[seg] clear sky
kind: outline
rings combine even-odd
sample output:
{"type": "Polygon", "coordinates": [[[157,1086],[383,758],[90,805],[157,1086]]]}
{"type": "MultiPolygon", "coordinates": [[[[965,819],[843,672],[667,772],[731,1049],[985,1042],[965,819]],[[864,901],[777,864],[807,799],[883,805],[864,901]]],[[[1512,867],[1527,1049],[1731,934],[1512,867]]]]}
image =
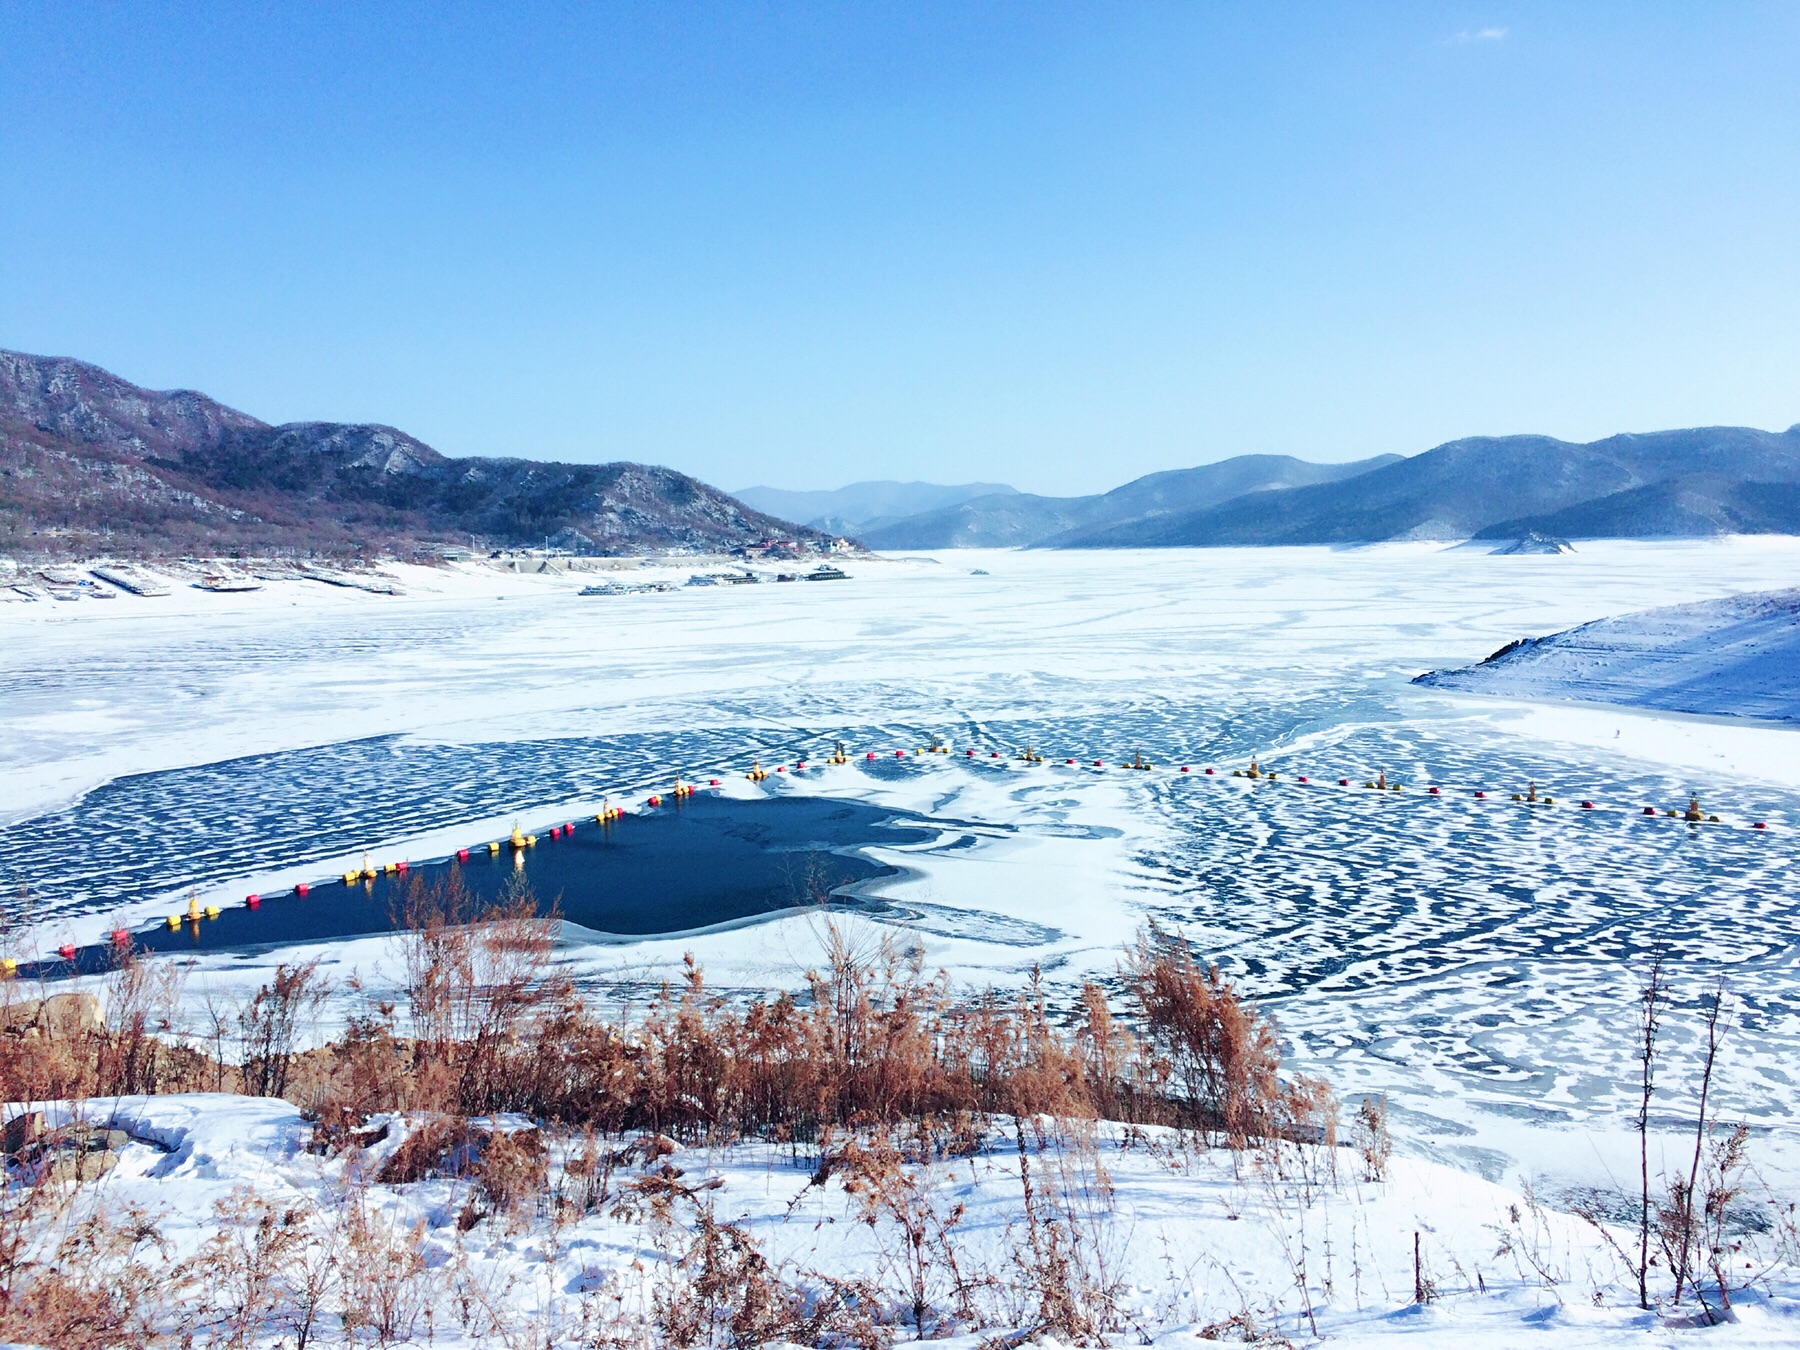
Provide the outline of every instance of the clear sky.
{"type": "Polygon", "coordinates": [[[992,479],[1047,493],[1101,490],[1141,473],[1258,451],[1332,460],[1418,450],[1463,434],[1539,431],[1572,438],[1713,422],[1783,427],[1800,420],[1800,4],[1205,4],[924,3],[499,6],[8,4],[0,5],[0,346],[91,360],[150,387],[195,387],[267,420],[379,420],[448,452],[664,462],[723,486],[833,487],[858,478],[992,479]]]}

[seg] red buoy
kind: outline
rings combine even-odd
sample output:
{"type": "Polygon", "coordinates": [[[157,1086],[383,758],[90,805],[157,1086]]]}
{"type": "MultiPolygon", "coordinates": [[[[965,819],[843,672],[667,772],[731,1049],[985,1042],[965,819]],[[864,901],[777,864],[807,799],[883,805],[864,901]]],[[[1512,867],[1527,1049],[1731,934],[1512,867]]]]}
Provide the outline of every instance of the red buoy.
{"type": "Polygon", "coordinates": [[[647,805],[654,807],[661,805],[661,797],[658,795],[652,795],[647,800],[647,805]]]}
{"type": "Polygon", "coordinates": [[[974,757],[975,753],[973,749],[967,749],[965,753],[967,757],[974,757]]]}
{"type": "Polygon", "coordinates": [[[1486,795],[1484,791],[1475,791],[1474,796],[1478,799],[1485,799],[1486,795]]]}
{"type": "Polygon", "coordinates": [[[709,779],[709,786],[713,786],[715,787],[720,785],[720,780],[716,778],[709,779]]]}
{"type": "Polygon", "coordinates": [[[308,895],[310,890],[310,884],[302,882],[297,884],[294,889],[296,895],[300,897],[304,897],[308,895]]]}
{"type": "Polygon", "coordinates": [[[778,766],[776,773],[784,773],[786,770],[786,765],[778,766]]]}
{"type": "Polygon", "coordinates": [[[1434,785],[1429,788],[1428,791],[1429,795],[1441,795],[1438,787],[1434,785]]]}
{"type": "Polygon", "coordinates": [[[1593,802],[1590,800],[1583,800],[1580,804],[1583,809],[1593,809],[1593,802]]]}
{"type": "Polygon", "coordinates": [[[73,944],[65,943],[57,949],[59,954],[62,958],[72,960],[75,956],[77,950],[73,944]]]}
{"type": "Polygon", "coordinates": [[[999,752],[990,752],[990,758],[999,758],[999,752]]]}
{"type": "MultiPolygon", "coordinates": [[[[1181,766],[1180,772],[1184,773],[1188,773],[1190,771],[1188,766],[1183,765],[1185,766],[1181,766]]],[[[1304,778],[1300,781],[1305,781],[1304,778]]]]}
{"type": "Polygon", "coordinates": [[[1652,806],[1646,806],[1643,810],[1643,815],[1654,817],[1656,814],[1656,808],[1652,806]]]}
{"type": "Polygon", "coordinates": [[[467,847],[458,849],[457,856],[458,860],[466,862],[468,860],[470,852],[467,847]]]}
{"type": "Polygon", "coordinates": [[[565,835],[572,834],[574,827],[572,823],[565,823],[564,830],[565,835]]]}
{"type": "Polygon", "coordinates": [[[1340,778],[1338,781],[1338,786],[1349,786],[1349,779],[1340,778]]]}
{"type": "Polygon", "coordinates": [[[259,894],[251,894],[246,897],[246,907],[250,909],[259,909],[261,901],[259,894]]]}
{"type": "Polygon", "coordinates": [[[806,767],[805,761],[801,761],[796,764],[796,771],[804,771],[806,767]]]}
{"type": "MultiPolygon", "coordinates": [[[[1309,783],[1309,778],[1304,775],[1300,775],[1297,782],[1304,783],[1309,783]]],[[[1435,791],[1435,789],[1432,790],[1435,791]]]]}
{"type": "Polygon", "coordinates": [[[1765,822],[1759,822],[1754,823],[1753,828],[1759,830],[1763,830],[1767,828],[1765,822]]]}
{"type": "Polygon", "coordinates": [[[873,752],[868,752],[865,757],[867,761],[872,761],[876,759],[876,754],[873,752]]]}
{"type": "Polygon", "coordinates": [[[116,946],[128,946],[130,942],[130,935],[128,931],[122,928],[112,932],[111,939],[116,946]]]}
{"type": "Polygon", "coordinates": [[[895,758],[904,758],[905,754],[904,750],[895,750],[895,758]]]}
{"type": "Polygon", "coordinates": [[[409,863],[403,859],[397,865],[397,871],[400,873],[406,873],[409,869],[409,863]]]}
{"type": "Polygon", "coordinates": [[[1096,760],[1092,762],[1095,767],[1103,767],[1103,760],[1096,760]]]}

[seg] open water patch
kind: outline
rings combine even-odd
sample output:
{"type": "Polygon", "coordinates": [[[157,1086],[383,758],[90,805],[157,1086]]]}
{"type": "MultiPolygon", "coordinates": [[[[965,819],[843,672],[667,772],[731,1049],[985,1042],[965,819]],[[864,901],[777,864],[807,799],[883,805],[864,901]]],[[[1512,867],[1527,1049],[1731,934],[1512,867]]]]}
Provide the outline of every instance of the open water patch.
{"type": "MultiPolygon", "coordinates": [[[[496,854],[480,843],[468,855],[408,865],[408,870],[310,883],[304,896],[294,890],[260,895],[255,909],[241,903],[195,919],[178,910],[175,922],[128,934],[133,948],[159,954],[242,951],[343,940],[403,928],[408,898],[459,883],[476,912],[529,893],[541,914],[555,909],[572,929],[598,939],[656,937],[750,921],[790,909],[827,905],[884,908],[857,893],[865,884],[901,872],[866,855],[864,847],[916,844],[936,836],[941,823],[856,801],[797,796],[742,800],[704,792],[602,825],[589,819],[558,836],[538,834],[534,845],[516,849],[503,839],[496,854]]],[[[99,944],[77,949],[73,959],[41,962],[21,974],[46,976],[102,970],[116,958],[112,946],[99,944]]]]}

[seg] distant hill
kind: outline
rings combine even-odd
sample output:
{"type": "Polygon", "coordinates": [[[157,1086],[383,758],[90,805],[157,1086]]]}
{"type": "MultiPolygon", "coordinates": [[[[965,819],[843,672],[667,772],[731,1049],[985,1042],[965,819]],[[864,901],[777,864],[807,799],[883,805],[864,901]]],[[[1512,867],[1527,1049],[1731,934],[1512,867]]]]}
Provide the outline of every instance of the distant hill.
{"type": "Polygon", "coordinates": [[[1800,532],[1795,489],[1800,483],[1800,425],[1778,433],[1734,426],[1620,435],[1584,445],[1530,435],[1459,440],[1339,481],[1250,493],[1223,502],[1094,529],[1056,541],[1065,547],[1108,547],[1342,544],[1409,539],[1517,538],[1533,532],[1566,538],[1645,537],[1731,532],[1800,532]]]}
{"type": "Polygon", "coordinates": [[[800,521],[834,533],[859,533],[865,528],[953,506],[976,497],[1015,495],[1015,489],[1003,484],[977,483],[950,485],[883,480],[854,483],[832,491],[791,491],[766,487],[749,487],[732,495],[753,508],[784,519],[800,521]]]}
{"type": "Polygon", "coordinates": [[[1465,692],[1597,702],[1699,714],[1800,722],[1800,590],[1785,590],[1672,606],[1597,620],[1563,632],[1513,642],[1476,665],[1418,676],[1413,683],[1465,692]]]}
{"type": "Polygon", "coordinates": [[[1285,456],[1246,455],[1194,468],[1161,472],[1142,477],[1102,495],[1061,498],[1018,493],[982,496],[891,523],[870,523],[860,535],[870,547],[885,549],[1018,546],[1079,547],[1094,533],[1113,529],[1123,536],[1152,527],[1161,518],[1210,507],[1251,492],[1280,490],[1355,477],[1399,460],[1392,455],[1346,464],[1316,464],[1285,456]]]}
{"type": "Polygon", "coordinates": [[[718,490],[668,468],[631,463],[569,464],[506,458],[448,458],[407,434],[384,425],[307,422],[272,426],[193,391],[147,391],[86,362],[0,351],[0,551],[17,552],[177,554],[278,550],[347,553],[434,541],[512,546],[555,544],[583,552],[616,553],[671,547],[722,549],[776,534],[822,543],[826,537],[748,508],[718,490]]]}

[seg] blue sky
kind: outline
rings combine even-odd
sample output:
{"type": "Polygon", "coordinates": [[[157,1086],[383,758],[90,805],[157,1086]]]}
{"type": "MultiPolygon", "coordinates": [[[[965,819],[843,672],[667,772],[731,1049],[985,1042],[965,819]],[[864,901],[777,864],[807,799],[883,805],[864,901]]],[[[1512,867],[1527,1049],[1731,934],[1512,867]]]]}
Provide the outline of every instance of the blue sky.
{"type": "Polygon", "coordinates": [[[150,387],[196,387],[264,419],[384,420],[450,453],[664,462],[724,486],[832,487],[858,478],[990,479],[1050,493],[1101,490],[1141,473],[1258,451],[1332,460],[1419,449],[1464,434],[1540,431],[1572,438],[1712,422],[1787,427],[1800,412],[1800,4],[1578,4],[643,4],[630,6],[32,5],[0,6],[0,346],[90,359],[150,387]]]}

